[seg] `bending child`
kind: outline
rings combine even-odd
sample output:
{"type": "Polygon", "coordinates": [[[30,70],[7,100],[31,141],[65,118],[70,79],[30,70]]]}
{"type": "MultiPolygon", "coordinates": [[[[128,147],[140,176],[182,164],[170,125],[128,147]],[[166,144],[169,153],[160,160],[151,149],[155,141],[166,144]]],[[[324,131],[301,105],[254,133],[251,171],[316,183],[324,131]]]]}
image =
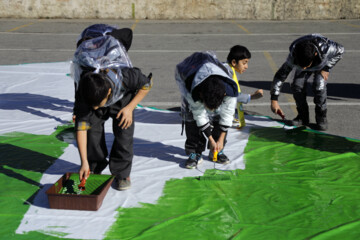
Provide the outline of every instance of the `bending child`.
{"type": "Polygon", "coordinates": [[[182,113],[185,124],[186,137],[185,148],[185,153],[189,156],[186,162],[186,168],[190,169],[194,168],[203,161],[202,154],[206,147],[207,142],[210,149],[209,155],[209,159],[213,159],[214,152],[218,152],[217,163],[225,164],[229,163],[229,159],[224,153],[224,147],[226,143],[226,137],[228,128],[232,126],[233,117],[236,105],[238,93],[238,87],[226,67],[217,59],[215,54],[211,52],[196,52],[184,60],[176,66],[175,78],[180,90],[182,98],[182,113]]]}
{"type": "MultiPolygon", "coordinates": [[[[148,78],[137,68],[132,67],[127,51],[131,44],[132,34],[115,38],[108,32],[122,32],[106,24],[96,24],[85,29],[81,35],[72,65],[72,74],[74,78],[76,90],[74,112],[77,144],[81,160],[80,179],[87,178],[89,172],[99,174],[109,165],[111,174],[115,176],[115,189],[120,190],[125,190],[131,187],[130,176],[133,156],[134,110],[137,105],[148,93],[152,85],[151,74],[148,78]],[[105,140],[104,123],[111,117],[114,139],[109,158],[109,163],[107,160],[108,152],[105,140]]],[[[130,28],[124,32],[129,33],[130,28]]]]}
{"type": "Polygon", "coordinates": [[[319,34],[311,34],[296,39],[290,46],[290,52],[286,61],[276,73],[273,80],[271,90],[271,110],[276,113],[284,114],[278,103],[278,99],[283,83],[291,71],[295,69],[294,77],[291,87],[296,104],[298,113],[297,117],[293,121],[293,125],[297,126],[309,124],[309,108],[306,100],[307,92],[307,81],[313,74],[313,80],[312,87],[314,94],[316,129],[322,131],[327,130],[328,126],[327,119],[327,107],[326,103],[327,97],[327,90],[326,86],[330,71],[342,57],[344,50],[343,46],[319,34]]]}

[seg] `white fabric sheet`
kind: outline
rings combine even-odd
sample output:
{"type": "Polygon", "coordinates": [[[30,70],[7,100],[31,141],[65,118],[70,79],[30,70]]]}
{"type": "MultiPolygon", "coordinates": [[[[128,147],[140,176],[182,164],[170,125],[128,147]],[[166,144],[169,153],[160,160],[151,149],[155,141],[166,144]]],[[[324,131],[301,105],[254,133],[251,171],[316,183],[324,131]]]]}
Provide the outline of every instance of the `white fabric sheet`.
{"type": "MultiPolygon", "coordinates": [[[[183,167],[187,158],[184,151],[185,136],[181,136],[181,120],[178,112],[139,107],[135,111],[134,161],[131,176],[132,188],[126,191],[117,191],[110,187],[101,207],[98,211],[79,211],[50,209],[45,191],[65,173],[78,171],[80,160],[74,141],[66,148],[64,153],[43,175],[41,182],[45,187],[38,193],[33,203],[25,215],[16,232],[20,234],[32,231],[37,231],[56,236],[63,232],[64,238],[87,239],[102,239],[117,217],[117,208],[122,207],[128,208],[139,205],[139,203],[155,203],[161,194],[166,181],[173,178],[181,178],[202,175],[205,170],[215,167],[221,169],[244,169],[246,165],[243,160],[243,151],[247,143],[250,129],[256,127],[283,126],[265,117],[246,116],[247,126],[240,131],[235,128],[229,129],[228,140],[225,152],[232,162],[224,166],[210,162],[207,157],[208,151],[204,152],[204,161],[197,169],[189,170],[183,167]]],[[[71,119],[74,96],[73,82],[69,75],[70,64],[66,62],[52,63],[32,64],[9,66],[0,66],[0,134],[16,131],[37,134],[51,134],[58,125],[69,123],[71,119]]],[[[106,122],[106,137],[109,150],[112,142],[111,120],[106,122]]],[[[110,174],[108,167],[103,173],[110,174]]]]}

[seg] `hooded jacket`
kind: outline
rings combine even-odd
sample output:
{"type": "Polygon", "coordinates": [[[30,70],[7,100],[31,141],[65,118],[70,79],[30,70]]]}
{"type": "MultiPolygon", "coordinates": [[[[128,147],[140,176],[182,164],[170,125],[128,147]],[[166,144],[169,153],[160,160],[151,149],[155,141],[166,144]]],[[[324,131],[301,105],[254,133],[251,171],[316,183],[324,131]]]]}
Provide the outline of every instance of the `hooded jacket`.
{"type": "Polygon", "coordinates": [[[180,90],[183,99],[185,99],[189,105],[190,110],[197,125],[203,131],[210,126],[210,120],[209,116],[219,116],[219,123],[222,127],[222,131],[226,131],[228,127],[232,126],[233,115],[235,111],[238,93],[238,89],[237,86],[229,72],[226,68],[216,57],[215,52],[196,52],[187,58],[176,66],[175,78],[180,90]],[[193,90],[206,79],[212,75],[220,76],[223,81],[224,81],[226,94],[222,104],[212,112],[206,109],[203,103],[193,95],[193,90]]]}
{"type": "Polygon", "coordinates": [[[277,100],[281,90],[283,83],[286,79],[289,74],[294,68],[300,70],[312,72],[325,71],[329,72],[336,64],[342,57],[344,50],[343,46],[319,34],[313,33],[315,34],[306,35],[297,39],[290,45],[289,50],[290,52],[285,63],[284,63],[276,73],[273,80],[270,93],[271,93],[271,100],[277,100]],[[304,70],[299,66],[294,63],[294,50],[297,44],[304,41],[310,41],[314,44],[317,54],[319,61],[318,63],[304,70]]]}

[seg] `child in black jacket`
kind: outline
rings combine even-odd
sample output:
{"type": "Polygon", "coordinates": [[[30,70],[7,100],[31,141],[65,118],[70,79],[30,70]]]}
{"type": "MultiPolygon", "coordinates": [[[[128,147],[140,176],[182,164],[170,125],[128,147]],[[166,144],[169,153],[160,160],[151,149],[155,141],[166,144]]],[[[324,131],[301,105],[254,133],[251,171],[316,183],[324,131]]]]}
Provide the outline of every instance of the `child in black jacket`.
{"type": "Polygon", "coordinates": [[[73,60],[72,71],[76,88],[74,114],[77,143],[81,160],[80,179],[88,177],[88,172],[101,173],[108,164],[107,157],[108,153],[105,140],[104,124],[110,117],[114,120],[112,125],[114,140],[109,158],[109,165],[111,173],[115,176],[116,190],[126,190],[131,186],[130,177],[133,155],[133,140],[134,128],[133,111],[136,106],[148,93],[152,85],[151,75],[147,77],[138,69],[133,67],[127,53],[128,48],[123,45],[130,47],[131,42],[124,44],[104,30],[116,30],[109,26],[101,24],[91,26],[84,30],[78,43],[78,47],[73,60]]]}

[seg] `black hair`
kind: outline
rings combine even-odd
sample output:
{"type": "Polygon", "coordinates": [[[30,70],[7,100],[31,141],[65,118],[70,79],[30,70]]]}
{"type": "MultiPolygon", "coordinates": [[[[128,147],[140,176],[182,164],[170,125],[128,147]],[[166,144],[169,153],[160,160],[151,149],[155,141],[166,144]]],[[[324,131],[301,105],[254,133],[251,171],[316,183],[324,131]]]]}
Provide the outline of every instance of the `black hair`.
{"type": "Polygon", "coordinates": [[[234,59],[237,63],[240,60],[245,59],[249,59],[251,58],[251,54],[249,50],[245,47],[240,45],[236,45],[231,48],[229,53],[227,57],[227,63],[229,63],[230,64],[234,59]]]}
{"type": "Polygon", "coordinates": [[[106,74],[100,73],[88,72],[83,74],[82,73],[79,84],[79,88],[81,92],[81,94],[86,104],[92,107],[100,105],[101,101],[102,101],[107,97],[109,89],[112,87],[110,81],[106,80],[107,76],[104,75],[106,74]]]}
{"type": "Polygon", "coordinates": [[[310,41],[303,41],[296,44],[293,51],[294,64],[295,64],[303,68],[306,67],[307,67],[311,64],[312,64],[316,56],[315,57],[316,50],[315,45],[310,41]]]}
{"type": "Polygon", "coordinates": [[[204,81],[197,86],[194,90],[198,89],[200,99],[204,104],[206,107],[212,110],[216,109],[220,106],[223,101],[225,94],[225,86],[223,81],[220,76],[215,76],[213,75],[204,80],[204,81]]]}

